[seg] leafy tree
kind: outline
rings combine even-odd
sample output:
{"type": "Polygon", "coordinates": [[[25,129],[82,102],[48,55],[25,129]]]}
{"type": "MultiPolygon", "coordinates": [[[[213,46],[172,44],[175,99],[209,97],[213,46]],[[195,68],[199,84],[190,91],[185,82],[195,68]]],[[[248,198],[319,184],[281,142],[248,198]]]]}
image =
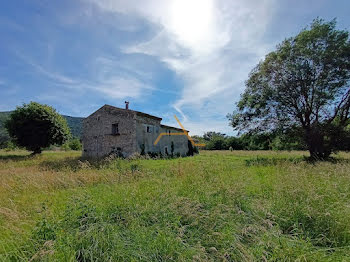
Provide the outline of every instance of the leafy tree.
{"type": "MultiPolygon", "coordinates": [[[[305,150],[306,148],[302,140],[298,135],[302,130],[295,128],[287,129],[282,132],[280,130],[275,130],[274,132],[250,133],[249,132],[237,137],[238,136],[213,136],[209,141],[205,140],[201,137],[197,136],[192,136],[197,140],[202,142],[203,140],[206,145],[204,149],[211,150],[226,150],[230,148],[233,150],[296,150],[305,150]]],[[[343,147],[347,147],[343,140],[343,147]]],[[[348,137],[350,137],[350,132],[349,133],[348,137]]],[[[350,131],[350,125],[348,130],[350,131]]]]}
{"type": "Polygon", "coordinates": [[[52,107],[34,102],[29,103],[17,108],[11,113],[10,118],[6,121],[5,126],[9,134],[17,145],[24,147],[28,150],[33,152],[34,154],[41,153],[42,149],[54,144],[62,145],[71,135],[66,120],[60,115],[52,107]]]}
{"type": "Polygon", "coordinates": [[[341,30],[336,30],[336,21],[325,22],[321,19],[315,19],[310,27],[304,29],[296,36],[285,40],[277,46],[277,50],[268,54],[252,71],[246,83],[246,88],[238,104],[238,110],[228,116],[234,129],[245,132],[254,130],[258,132],[264,132],[274,130],[284,130],[296,127],[302,129],[301,135],[310,153],[312,158],[327,158],[332,152],[338,150],[337,146],[342,138],[340,136],[349,122],[350,96],[349,82],[350,78],[350,51],[349,32],[341,30]]]}
{"type": "Polygon", "coordinates": [[[207,143],[207,139],[206,141],[202,136],[195,135],[193,135],[191,136],[195,143],[205,144],[207,143]]]}
{"type": "Polygon", "coordinates": [[[307,148],[302,138],[299,134],[303,134],[303,130],[300,128],[294,127],[290,129],[281,130],[277,130],[271,134],[271,141],[270,145],[271,149],[276,150],[306,150],[307,148]]]}
{"type": "Polygon", "coordinates": [[[246,150],[269,150],[271,149],[271,145],[272,135],[271,133],[266,132],[264,133],[257,133],[259,134],[253,133],[249,133],[245,134],[240,137],[241,142],[246,150]]]}
{"type": "Polygon", "coordinates": [[[238,137],[237,137],[231,136],[233,137],[228,137],[226,141],[227,145],[230,149],[231,146],[232,150],[243,150],[244,148],[244,146],[241,139],[238,137]]]}
{"type": "Polygon", "coordinates": [[[222,136],[213,136],[210,140],[206,145],[206,149],[211,150],[223,150],[228,149],[228,146],[226,142],[226,138],[222,136]]]}
{"type": "Polygon", "coordinates": [[[223,134],[219,132],[210,131],[205,133],[204,134],[203,136],[204,140],[210,141],[213,137],[223,137],[223,139],[226,135],[227,134],[223,134]]]}

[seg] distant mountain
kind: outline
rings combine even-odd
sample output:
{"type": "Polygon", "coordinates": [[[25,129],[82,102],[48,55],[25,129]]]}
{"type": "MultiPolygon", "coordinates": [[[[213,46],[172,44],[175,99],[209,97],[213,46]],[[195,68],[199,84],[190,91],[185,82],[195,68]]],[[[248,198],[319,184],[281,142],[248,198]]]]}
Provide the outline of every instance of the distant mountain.
{"type": "Polygon", "coordinates": [[[73,136],[74,137],[81,138],[82,132],[82,122],[84,118],[80,117],[75,117],[63,115],[63,116],[66,120],[73,136]]]}
{"type": "MultiPolygon", "coordinates": [[[[81,137],[82,131],[82,122],[84,118],[80,117],[75,117],[63,115],[63,116],[67,121],[69,127],[73,136],[79,138],[81,137]]],[[[0,146],[10,139],[10,138],[4,126],[5,121],[6,121],[11,113],[11,111],[6,111],[8,112],[0,112],[0,146]]]]}

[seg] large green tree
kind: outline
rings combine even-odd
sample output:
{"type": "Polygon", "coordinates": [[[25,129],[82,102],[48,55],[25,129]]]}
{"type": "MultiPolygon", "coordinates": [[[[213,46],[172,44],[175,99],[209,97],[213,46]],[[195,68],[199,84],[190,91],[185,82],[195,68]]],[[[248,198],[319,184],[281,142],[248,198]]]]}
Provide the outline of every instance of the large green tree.
{"type": "Polygon", "coordinates": [[[228,116],[234,129],[241,131],[254,131],[261,132],[279,129],[287,129],[296,128],[302,130],[299,134],[304,139],[312,158],[326,158],[335,150],[345,137],[345,128],[349,123],[350,93],[349,83],[350,77],[350,51],[349,32],[336,29],[336,21],[325,22],[321,19],[316,19],[310,26],[304,29],[296,36],[285,40],[278,46],[276,50],[270,53],[252,70],[246,83],[246,88],[238,103],[236,111],[228,116]]]}
{"type": "Polygon", "coordinates": [[[56,144],[60,145],[72,136],[71,135],[66,120],[61,115],[57,113],[55,109],[50,106],[40,104],[35,102],[31,102],[15,109],[11,114],[5,125],[9,134],[15,143],[20,146],[25,148],[30,151],[33,151],[34,154],[41,153],[42,149],[51,145],[56,144]]]}

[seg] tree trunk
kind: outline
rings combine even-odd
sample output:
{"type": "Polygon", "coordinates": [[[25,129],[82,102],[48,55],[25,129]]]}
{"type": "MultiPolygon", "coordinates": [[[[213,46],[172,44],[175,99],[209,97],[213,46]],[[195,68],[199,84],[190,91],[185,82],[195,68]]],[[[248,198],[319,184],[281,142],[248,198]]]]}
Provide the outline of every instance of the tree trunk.
{"type": "Polygon", "coordinates": [[[330,156],[331,152],[330,150],[326,148],[324,139],[324,135],[317,129],[311,130],[307,130],[306,133],[306,140],[310,154],[311,159],[316,160],[322,160],[326,159],[330,156]]]}

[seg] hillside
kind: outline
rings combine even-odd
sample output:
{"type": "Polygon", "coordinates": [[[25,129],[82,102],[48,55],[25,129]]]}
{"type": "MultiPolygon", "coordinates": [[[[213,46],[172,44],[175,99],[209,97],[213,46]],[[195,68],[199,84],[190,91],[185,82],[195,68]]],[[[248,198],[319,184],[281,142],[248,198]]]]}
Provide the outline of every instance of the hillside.
{"type": "MultiPolygon", "coordinates": [[[[73,136],[79,138],[81,137],[82,129],[82,120],[85,118],[79,117],[75,117],[63,115],[63,116],[67,121],[69,127],[73,136]]],[[[9,140],[9,137],[7,132],[5,128],[4,127],[4,123],[11,113],[11,111],[6,111],[8,112],[0,112],[0,145],[9,140]]]]}
{"type": "Polygon", "coordinates": [[[82,131],[82,122],[84,118],[80,117],[75,117],[63,115],[63,116],[66,120],[73,136],[79,138],[81,137],[82,131]]]}

